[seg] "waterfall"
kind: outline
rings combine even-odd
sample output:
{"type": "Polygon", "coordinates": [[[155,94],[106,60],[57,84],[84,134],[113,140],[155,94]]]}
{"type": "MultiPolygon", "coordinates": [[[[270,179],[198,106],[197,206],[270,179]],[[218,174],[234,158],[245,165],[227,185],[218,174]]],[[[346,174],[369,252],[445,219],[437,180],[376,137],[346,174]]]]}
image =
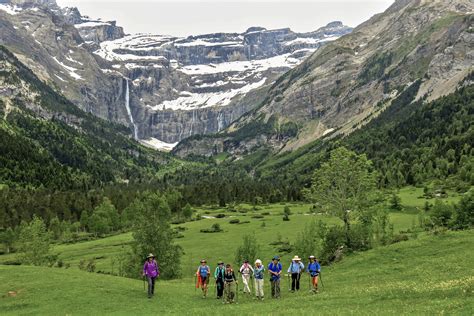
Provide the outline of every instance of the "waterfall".
{"type": "Polygon", "coordinates": [[[190,129],[189,134],[189,136],[192,136],[194,123],[195,123],[195,110],[192,110],[192,117],[190,129]]]}
{"type": "Polygon", "coordinates": [[[224,127],[223,116],[223,112],[219,112],[218,116],[217,117],[217,131],[220,132],[224,127]]]}
{"type": "Polygon", "coordinates": [[[126,83],[125,100],[125,104],[128,116],[129,116],[130,121],[133,126],[134,134],[134,139],[137,140],[138,140],[138,128],[134,121],[130,107],[130,100],[129,85],[129,81],[126,77],[125,79],[126,83]]]}

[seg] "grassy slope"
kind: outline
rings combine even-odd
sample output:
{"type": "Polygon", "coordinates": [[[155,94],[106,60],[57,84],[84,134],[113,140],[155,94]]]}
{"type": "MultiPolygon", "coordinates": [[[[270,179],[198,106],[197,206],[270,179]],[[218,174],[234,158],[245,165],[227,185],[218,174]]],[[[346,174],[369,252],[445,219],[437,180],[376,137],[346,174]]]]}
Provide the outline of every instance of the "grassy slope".
{"type": "MultiPolygon", "coordinates": [[[[324,269],[324,288],[318,296],[312,296],[307,293],[307,278],[303,279],[303,291],[295,294],[288,293],[286,280],[282,285],[283,299],[276,301],[268,299],[264,302],[257,302],[239,294],[239,305],[225,306],[215,299],[204,300],[194,291],[191,279],[187,279],[158,283],[156,297],[147,301],[141,281],[65,269],[12,266],[0,266],[0,312],[5,315],[34,314],[62,315],[67,314],[87,315],[104,314],[142,314],[146,313],[161,314],[224,314],[228,315],[247,314],[276,314],[312,312],[323,314],[435,314],[449,313],[471,315],[474,311],[474,302],[472,298],[474,283],[474,262],[467,259],[473,257],[474,231],[452,232],[438,236],[423,235],[418,239],[400,243],[347,257],[343,262],[324,269]],[[13,290],[18,292],[17,297],[7,297],[6,293],[13,290]]],[[[265,289],[268,294],[268,280],[265,289]]]]}
{"type": "MultiPolygon", "coordinates": [[[[233,262],[236,248],[240,245],[244,234],[254,233],[261,247],[260,253],[261,259],[266,260],[272,257],[276,252],[275,246],[269,244],[277,240],[277,235],[281,234],[282,240],[294,241],[297,234],[310,219],[321,220],[331,225],[343,223],[337,218],[324,215],[307,215],[310,206],[306,204],[289,204],[292,214],[289,222],[283,222],[281,214],[285,205],[279,204],[274,204],[263,208],[255,213],[270,212],[262,219],[255,219],[250,217],[255,214],[250,210],[247,214],[226,212],[221,209],[208,211],[198,210],[204,216],[211,216],[222,213],[233,217],[204,219],[179,225],[187,229],[182,233],[184,237],[176,240],[183,248],[185,253],[182,259],[182,270],[184,275],[192,275],[196,266],[201,258],[206,258],[213,267],[217,261],[221,259],[227,262],[233,262]],[[224,232],[218,233],[200,233],[201,229],[210,227],[215,223],[219,223],[224,232]],[[240,224],[229,224],[230,219],[238,218],[241,222],[250,220],[250,223],[240,224]],[[260,227],[265,220],[265,227],[260,227]]],[[[117,272],[117,265],[112,266],[112,259],[126,248],[131,240],[131,232],[101,239],[73,244],[62,244],[54,246],[54,252],[59,254],[59,258],[76,270],[81,259],[88,260],[96,257],[96,271],[117,272]]],[[[396,231],[405,230],[411,227],[417,220],[417,215],[413,213],[394,212],[390,215],[396,231]]],[[[15,254],[0,256],[0,263],[15,260],[15,254]]],[[[292,254],[286,254],[282,256],[283,260],[288,260],[292,254]]],[[[250,208],[249,204],[244,208],[250,208]]]]}

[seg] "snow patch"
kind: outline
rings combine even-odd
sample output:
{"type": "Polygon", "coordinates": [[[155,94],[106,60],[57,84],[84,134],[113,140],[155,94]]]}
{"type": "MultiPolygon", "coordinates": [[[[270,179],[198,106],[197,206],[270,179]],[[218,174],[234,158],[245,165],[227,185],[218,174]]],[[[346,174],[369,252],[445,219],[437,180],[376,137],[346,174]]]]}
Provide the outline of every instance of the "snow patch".
{"type": "Polygon", "coordinates": [[[151,138],[145,139],[140,140],[141,143],[146,146],[149,147],[162,151],[171,151],[178,143],[179,142],[173,143],[167,143],[165,142],[152,137],[151,138]]]}
{"type": "Polygon", "coordinates": [[[10,15],[15,15],[22,11],[23,9],[15,5],[13,6],[8,4],[0,3],[0,10],[1,10],[5,12],[10,15]]]}
{"type": "Polygon", "coordinates": [[[78,69],[68,66],[61,62],[55,57],[52,58],[61,66],[66,70],[67,70],[69,75],[73,78],[77,80],[83,80],[83,79],[80,75],[75,72],[79,70],[78,69]]]}
{"type": "Polygon", "coordinates": [[[83,28],[88,28],[102,26],[110,26],[111,24],[106,22],[96,21],[92,21],[88,22],[85,22],[78,24],[73,25],[78,29],[83,28]]]}
{"type": "Polygon", "coordinates": [[[273,68],[292,68],[301,62],[300,60],[290,57],[291,54],[285,54],[265,59],[246,61],[241,61],[227,62],[216,64],[207,64],[187,66],[177,69],[185,74],[192,75],[215,74],[230,72],[237,72],[256,71],[261,72],[273,68]]]}
{"type": "Polygon", "coordinates": [[[244,95],[254,89],[257,89],[265,84],[266,78],[264,78],[259,81],[244,86],[240,88],[216,92],[204,93],[181,92],[180,96],[177,99],[165,101],[159,105],[153,106],[148,106],[155,111],[164,110],[184,110],[186,111],[216,106],[224,107],[230,104],[233,98],[239,95],[244,95]]]}
{"type": "Polygon", "coordinates": [[[331,129],[327,129],[324,131],[322,136],[324,136],[334,131],[336,129],[333,128],[329,128],[331,129]]]}

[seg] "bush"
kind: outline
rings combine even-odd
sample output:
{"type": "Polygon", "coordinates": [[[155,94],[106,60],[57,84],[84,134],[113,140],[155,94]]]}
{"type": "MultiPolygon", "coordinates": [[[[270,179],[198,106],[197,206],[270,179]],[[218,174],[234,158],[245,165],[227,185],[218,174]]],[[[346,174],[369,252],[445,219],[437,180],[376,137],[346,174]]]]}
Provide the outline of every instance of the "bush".
{"type": "Polygon", "coordinates": [[[259,252],[260,246],[257,241],[256,237],[253,235],[243,235],[242,245],[237,248],[235,256],[235,261],[239,264],[247,260],[252,263],[253,261],[257,259],[257,253],[259,252]]]}
{"type": "Polygon", "coordinates": [[[284,209],[284,211],[283,211],[285,215],[289,215],[288,216],[292,214],[291,210],[289,206],[285,206],[284,209]]]}
{"type": "Polygon", "coordinates": [[[392,237],[394,238],[391,241],[392,245],[393,243],[397,243],[402,241],[406,241],[410,239],[409,238],[408,235],[404,234],[398,234],[392,237]]]}
{"type": "Polygon", "coordinates": [[[260,214],[256,214],[252,216],[251,217],[251,218],[258,219],[264,218],[264,216],[260,214]]]}
{"type": "Polygon", "coordinates": [[[225,218],[226,216],[226,215],[221,213],[219,214],[218,214],[214,217],[217,218],[225,218]]]}
{"type": "Polygon", "coordinates": [[[270,212],[262,212],[261,214],[265,216],[270,215],[270,212]]]}
{"type": "Polygon", "coordinates": [[[283,221],[290,221],[290,219],[288,215],[286,214],[284,214],[283,219],[283,221]]]}
{"type": "Polygon", "coordinates": [[[224,231],[221,229],[219,224],[217,223],[214,224],[210,227],[212,228],[206,229],[201,229],[200,232],[205,233],[216,233],[224,231]]]}
{"type": "Polygon", "coordinates": [[[237,224],[241,221],[238,219],[231,219],[229,222],[229,224],[237,224]]]}

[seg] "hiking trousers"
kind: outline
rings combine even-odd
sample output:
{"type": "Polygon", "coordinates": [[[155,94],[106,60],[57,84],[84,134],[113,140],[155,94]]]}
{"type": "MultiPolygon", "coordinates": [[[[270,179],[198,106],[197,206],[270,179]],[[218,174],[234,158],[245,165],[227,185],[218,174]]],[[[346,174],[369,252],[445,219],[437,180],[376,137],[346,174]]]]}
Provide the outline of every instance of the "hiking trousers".
{"type": "Polygon", "coordinates": [[[271,294],[273,298],[280,298],[280,279],[275,279],[277,280],[271,280],[271,294]]]}
{"type": "Polygon", "coordinates": [[[221,279],[217,279],[216,281],[217,293],[217,297],[220,298],[223,296],[224,290],[224,281],[221,279]]]}
{"type": "Polygon", "coordinates": [[[251,293],[250,287],[249,286],[250,274],[242,274],[242,279],[244,287],[243,292],[246,293],[251,293]]]}
{"type": "Polygon", "coordinates": [[[264,296],[264,280],[262,279],[255,279],[255,295],[259,298],[263,298],[264,296]]]}
{"type": "Polygon", "coordinates": [[[230,303],[231,303],[235,302],[235,298],[236,288],[235,282],[227,282],[225,283],[224,294],[225,302],[230,303]]]}
{"type": "Polygon", "coordinates": [[[299,273],[292,273],[291,276],[292,281],[291,288],[292,291],[295,291],[296,288],[297,292],[300,288],[300,280],[301,274],[299,273]]]}
{"type": "Polygon", "coordinates": [[[150,297],[155,294],[154,293],[155,283],[156,277],[147,276],[148,286],[148,297],[150,297]]]}

